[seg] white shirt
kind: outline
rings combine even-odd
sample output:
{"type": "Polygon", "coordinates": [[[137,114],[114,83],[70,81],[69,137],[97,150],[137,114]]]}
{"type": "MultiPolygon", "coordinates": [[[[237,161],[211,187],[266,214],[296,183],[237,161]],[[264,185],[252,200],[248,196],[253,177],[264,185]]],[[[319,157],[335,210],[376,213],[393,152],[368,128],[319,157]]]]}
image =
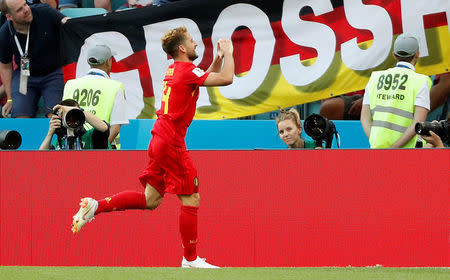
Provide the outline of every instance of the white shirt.
{"type": "MultiPolygon", "coordinates": [[[[426,81],[417,94],[414,105],[422,107],[427,109],[430,110],[430,91],[428,87],[428,81],[427,83],[426,81]]],[[[369,94],[370,94],[369,90],[368,85],[366,85],[365,92],[363,98],[363,105],[370,105],[370,98],[369,94]]],[[[396,66],[401,65],[405,66],[414,71],[415,71],[415,66],[407,62],[398,62],[396,66]]]]}
{"type": "MultiPolygon", "coordinates": [[[[126,124],[130,123],[127,117],[127,106],[125,94],[124,90],[121,87],[116,93],[112,110],[109,123],[111,125],[126,124]]],[[[89,73],[95,73],[94,75],[88,74],[89,77],[97,79],[110,79],[107,73],[102,70],[95,68],[89,69],[89,73]]]]}

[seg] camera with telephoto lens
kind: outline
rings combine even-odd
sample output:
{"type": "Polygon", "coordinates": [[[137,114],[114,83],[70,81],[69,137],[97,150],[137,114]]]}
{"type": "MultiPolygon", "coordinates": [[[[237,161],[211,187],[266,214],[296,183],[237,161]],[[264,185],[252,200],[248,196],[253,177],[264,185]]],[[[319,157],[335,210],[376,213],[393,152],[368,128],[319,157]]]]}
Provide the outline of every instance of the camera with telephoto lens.
{"type": "Polygon", "coordinates": [[[339,141],[339,136],[335,126],[333,122],[322,116],[318,114],[313,114],[305,119],[304,123],[304,127],[306,134],[310,136],[315,142],[317,147],[323,147],[323,141],[325,141],[325,148],[331,148],[333,137],[335,134],[337,141],[338,148],[340,144],[339,141]]]}
{"type": "Polygon", "coordinates": [[[85,132],[83,126],[86,120],[84,113],[81,109],[77,108],[73,108],[66,112],[61,118],[59,110],[54,110],[52,113],[60,117],[62,126],[56,129],[55,133],[57,136],[58,143],[61,148],[63,145],[63,138],[67,137],[68,146],[66,147],[69,149],[77,149],[81,148],[75,143],[81,142],[81,138],[85,132]]]}
{"type": "Polygon", "coordinates": [[[19,148],[21,144],[22,140],[20,133],[14,130],[1,130],[0,133],[0,149],[3,150],[15,150],[19,148]]]}
{"type": "MultiPolygon", "coordinates": [[[[62,126],[68,129],[75,129],[79,128],[83,126],[85,122],[85,116],[82,110],[78,108],[73,108],[66,113],[61,120],[62,122],[62,126]]],[[[58,116],[59,116],[59,110],[54,110],[53,113],[54,114],[58,116]]]]}
{"type": "Polygon", "coordinates": [[[432,131],[440,137],[443,142],[448,141],[449,139],[449,130],[450,126],[448,121],[446,120],[442,120],[438,122],[420,122],[416,123],[415,128],[416,133],[419,135],[431,136],[429,131],[432,131]]]}

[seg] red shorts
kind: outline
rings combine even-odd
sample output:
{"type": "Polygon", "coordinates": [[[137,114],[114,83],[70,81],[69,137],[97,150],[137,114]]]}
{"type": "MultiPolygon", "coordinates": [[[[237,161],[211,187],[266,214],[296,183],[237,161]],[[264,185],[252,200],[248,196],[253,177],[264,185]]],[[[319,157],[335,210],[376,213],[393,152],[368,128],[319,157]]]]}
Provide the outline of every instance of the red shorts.
{"type": "Polygon", "coordinates": [[[149,161],[147,167],[139,178],[141,184],[145,187],[147,183],[154,187],[163,197],[166,192],[174,194],[185,195],[189,195],[198,192],[198,184],[197,171],[193,163],[185,146],[175,146],[163,138],[157,135],[153,135],[148,149],[149,161]]]}

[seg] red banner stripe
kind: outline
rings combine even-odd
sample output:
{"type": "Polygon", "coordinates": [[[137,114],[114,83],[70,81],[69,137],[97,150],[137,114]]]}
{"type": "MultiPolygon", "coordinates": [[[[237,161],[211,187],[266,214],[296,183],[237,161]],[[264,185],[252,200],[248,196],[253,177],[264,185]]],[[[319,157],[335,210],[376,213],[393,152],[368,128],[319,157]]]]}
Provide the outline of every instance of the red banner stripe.
{"type": "MultiPolygon", "coordinates": [[[[372,33],[368,30],[362,30],[353,28],[347,21],[343,7],[339,7],[332,12],[319,16],[315,16],[312,14],[300,17],[304,20],[325,24],[335,31],[336,39],[336,51],[340,51],[341,44],[357,36],[359,44],[373,39],[372,33]]],[[[280,57],[284,57],[299,54],[301,55],[302,60],[313,58],[317,56],[316,50],[312,48],[304,46],[299,46],[290,40],[283,30],[280,21],[271,23],[276,42],[272,60],[272,65],[279,64],[280,57]]],[[[244,29],[235,32],[233,35],[233,42],[235,47],[236,73],[243,73],[249,71],[252,64],[254,45],[254,39],[249,29],[244,29]]],[[[393,31],[395,35],[402,33],[402,29],[400,5],[400,1],[371,1],[371,4],[383,6],[389,14],[393,25],[393,31]]],[[[424,22],[425,28],[431,28],[448,25],[445,13],[437,13],[439,14],[428,15],[424,17],[424,22]]]]}

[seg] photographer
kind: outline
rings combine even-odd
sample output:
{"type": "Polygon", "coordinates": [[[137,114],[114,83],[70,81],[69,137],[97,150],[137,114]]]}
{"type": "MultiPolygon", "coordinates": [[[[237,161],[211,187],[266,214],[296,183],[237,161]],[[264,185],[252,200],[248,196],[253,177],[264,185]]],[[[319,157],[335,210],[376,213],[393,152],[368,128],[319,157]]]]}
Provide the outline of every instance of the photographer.
{"type": "Polygon", "coordinates": [[[441,139],[437,134],[432,131],[430,131],[430,135],[432,136],[424,136],[426,135],[421,136],[427,143],[428,144],[424,147],[431,148],[443,148],[445,147],[441,139]]]}
{"type": "Polygon", "coordinates": [[[291,149],[301,149],[303,148],[312,149],[316,148],[315,141],[305,140],[301,137],[302,129],[302,125],[298,111],[294,108],[292,108],[287,112],[282,108],[279,115],[276,119],[277,128],[280,139],[291,149]]]}
{"type": "Polygon", "coordinates": [[[423,147],[428,148],[445,148],[444,142],[448,143],[450,135],[450,118],[447,118],[447,120],[427,122],[424,122],[416,124],[415,129],[416,133],[424,140],[428,143],[423,147]]]}
{"type": "Polygon", "coordinates": [[[83,125],[75,129],[69,128],[63,125],[63,120],[68,112],[73,109],[80,109],[79,105],[75,100],[69,99],[64,100],[53,108],[53,114],[50,120],[49,129],[47,134],[39,149],[42,150],[55,149],[59,150],[74,149],[106,149],[111,148],[108,141],[109,131],[109,125],[91,113],[86,111],[82,111],[86,122],[92,126],[93,128],[87,131],[83,127],[83,125]],[[70,147],[69,141],[72,137],[76,141],[74,147],[70,147]],[[56,134],[58,139],[52,142],[53,134],[56,134]]]}

